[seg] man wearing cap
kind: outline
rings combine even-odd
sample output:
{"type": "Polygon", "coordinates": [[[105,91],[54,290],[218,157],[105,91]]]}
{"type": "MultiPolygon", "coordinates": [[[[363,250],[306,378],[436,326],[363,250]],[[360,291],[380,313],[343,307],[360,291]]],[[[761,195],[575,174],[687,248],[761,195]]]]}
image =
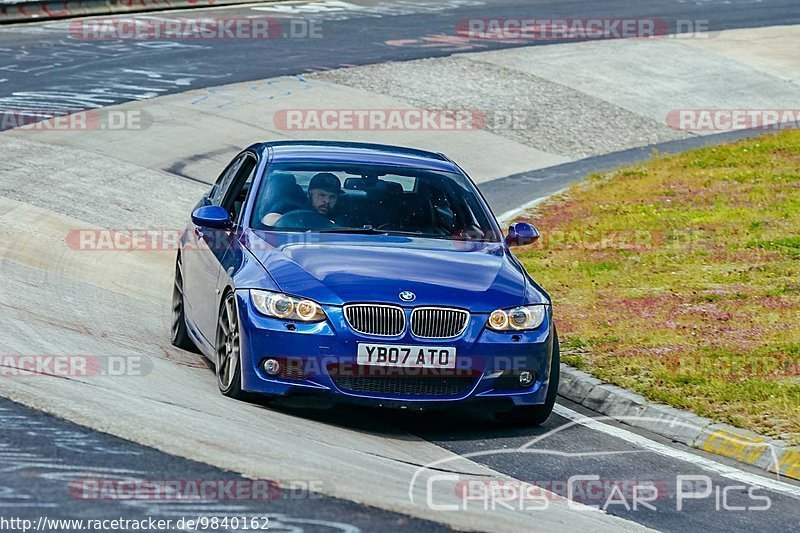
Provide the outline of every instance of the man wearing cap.
{"type": "MultiPolygon", "coordinates": [[[[339,195],[343,193],[339,179],[334,174],[327,172],[322,172],[313,176],[309,183],[308,190],[308,199],[311,209],[330,220],[331,214],[335,207],[338,200],[339,195]]],[[[262,222],[268,226],[273,226],[283,214],[275,212],[271,212],[263,217],[262,222]]]]}
{"type": "Polygon", "coordinates": [[[339,179],[333,173],[323,172],[313,176],[309,184],[308,190],[308,194],[312,209],[322,215],[330,219],[331,213],[335,207],[339,196],[342,192],[339,179]]]}

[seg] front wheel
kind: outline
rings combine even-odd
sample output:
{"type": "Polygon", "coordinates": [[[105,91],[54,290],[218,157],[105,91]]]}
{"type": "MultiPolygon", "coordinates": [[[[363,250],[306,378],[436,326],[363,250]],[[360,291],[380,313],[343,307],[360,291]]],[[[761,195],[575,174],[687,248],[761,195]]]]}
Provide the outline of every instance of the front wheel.
{"type": "Polygon", "coordinates": [[[499,421],[508,423],[513,425],[528,426],[534,427],[543,424],[549,417],[552,412],[556,400],[560,375],[560,354],[558,337],[554,324],[553,329],[553,344],[549,383],[545,403],[540,405],[514,407],[512,411],[496,413],[496,417],[499,421]]]}
{"type": "Polygon", "coordinates": [[[216,337],[216,374],[218,387],[223,395],[236,399],[244,400],[246,395],[241,388],[240,330],[234,294],[229,292],[225,297],[219,315],[216,337]]]}

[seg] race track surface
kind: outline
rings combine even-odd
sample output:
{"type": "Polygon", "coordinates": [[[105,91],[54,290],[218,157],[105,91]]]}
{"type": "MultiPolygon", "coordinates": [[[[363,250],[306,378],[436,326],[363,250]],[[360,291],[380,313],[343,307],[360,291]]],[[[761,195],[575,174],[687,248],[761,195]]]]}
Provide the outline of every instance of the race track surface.
{"type": "Polygon", "coordinates": [[[108,228],[180,229],[192,205],[240,147],[258,139],[314,136],[371,139],[443,150],[465,165],[500,216],[555,192],[589,172],[643,159],[651,146],[677,150],[721,139],[671,130],[662,119],[668,109],[695,106],[788,106],[798,101],[798,70],[785,69],[797,56],[777,57],[798,34],[773,27],[800,23],[797,0],[539,2],[450,0],[441,2],[303,2],[182,12],[180,16],[272,16],[320,22],[325,38],[266,41],[88,42],[68,38],[68,20],[0,28],[0,109],[42,110],[101,108],[148,113],[153,122],[145,131],[7,131],[0,134],[5,166],[0,172],[0,320],[3,324],[0,354],[89,356],[104,373],[64,377],[0,377],[0,515],[31,518],[266,516],[277,531],[498,530],[687,531],[796,530],[800,485],[611,421],[593,423],[584,417],[596,415],[564,400],[544,427],[511,430],[476,412],[412,413],[350,408],[326,410],[236,402],[218,395],[212,369],[200,356],[172,348],[168,338],[174,251],[85,251],[67,237],[81,230],[108,228]],[[514,90],[479,91],[486,83],[508,84],[523,78],[528,89],[551,99],[551,106],[594,113],[591,123],[577,125],[559,112],[560,123],[531,122],[531,128],[450,133],[281,131],[269,118],[277,109],[321,107],[486,106],[514,90]],[[525,17],[652,17],[709,21],[709,30],[735,29],[708,43],[501,43],[445,38],[462,18],[525,17]],[[267,500],[141,501],[94,501],[76,494],[75,483],[100,478],[147,480],[273,480],[288,488],[267,500]],[[463,498],[456,488],[484,488],[492,480],[543,486],[540,498],[489,502],[463,498]],[[662,81],[690,70],[701,97],[662,81]],[[630,490],[635,486],[656,486],[659,495],[634,507],[630,490]],[[614,75],[590,84],[581,73],[587,65],[601,65],[614,75]],[[660,57],[677,65],[670,75],[635,57],[660,57]],[[437,76],[458,85],[458,102],[432,80],[437,76]],[[655,89],[624,92],[632,79],[655,89]],[[679,499],[678,494],[707,489],[707,497],[679,499]]]}

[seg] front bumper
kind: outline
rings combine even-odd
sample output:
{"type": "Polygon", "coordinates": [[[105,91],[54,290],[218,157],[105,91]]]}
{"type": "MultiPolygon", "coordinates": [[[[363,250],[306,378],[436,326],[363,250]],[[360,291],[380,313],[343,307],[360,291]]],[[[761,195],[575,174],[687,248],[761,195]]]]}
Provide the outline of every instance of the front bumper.
{"type": "MultiPolygon", "coordinates": [[[[399,337],[382,337],[356,333],[348,326],[341,307],[323,306],[329,320],[311,324],[266,317],[254,309],[247,290],[238,290],[236,296],[241,328],[242,387],[245,391],[275,396],[321,396],[345,403],[407,407],[445,407],[464,402],[504,403],[511,405],[535,405],[544,403],[548,388],[552,350],[552,315],[550,309],[544,323],[537,330],[514,332],[497,332],[484,328],[488,314],[472,314],[466,330],[457,337],[449,339],[423,339],[414,337],[409,330],[399,337]],[[456,368],[452,370],[367,367],[356,365],[357,343],[398,344],[420,346],[453,346],[456,350],[456,368]],[[267,375],[261,365],[267,357],[281,361],[281,372],[276,376],[267,375]],[[535,379],[528,387],[520,387],[518,376],[521,371],[533,372],[535,379]]],[[[410,315],[412,306],[404,309],[410,315]]]]}

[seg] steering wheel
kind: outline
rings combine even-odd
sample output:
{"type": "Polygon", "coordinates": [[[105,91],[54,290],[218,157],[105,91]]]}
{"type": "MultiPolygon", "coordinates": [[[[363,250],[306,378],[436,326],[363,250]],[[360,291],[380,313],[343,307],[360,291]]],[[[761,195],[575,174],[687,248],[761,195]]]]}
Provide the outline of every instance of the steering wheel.
{"type": "Polygon", "coordinates": [[[314,210],[301,209],[288,212],[280,217],[272,228],[285,229],[324,229],[336,226],[333,222],[323,215],[314,210]]]}

